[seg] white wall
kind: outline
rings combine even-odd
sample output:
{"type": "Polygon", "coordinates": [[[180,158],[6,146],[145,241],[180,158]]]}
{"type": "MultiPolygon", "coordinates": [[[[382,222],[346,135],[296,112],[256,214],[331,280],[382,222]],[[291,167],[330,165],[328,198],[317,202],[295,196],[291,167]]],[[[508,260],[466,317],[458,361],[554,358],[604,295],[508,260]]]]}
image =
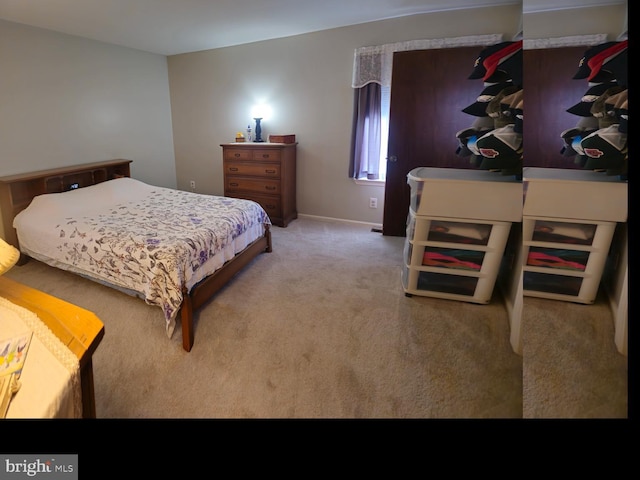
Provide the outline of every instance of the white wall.
{"type": "Polygon", "coordinates": [[[348,176],[351,134],[353,91],[351,87],[354,50],[359,47],[414,40],[501,33],[510,40],[519,28],[521,9],[519,5],[474,9],[468,13],[454,12],[410,16],[244,45],[172,56],[168,57],[178,188],[188,189],[190,179],[196,180],[197,190],[204,193],[223,194],[222,143],[233,141],[236,131],[245,129],[249,122],[254,126],[249,110],[255,101],[268,101],[274,110],[274,118],[262,123],[264,139],[270,134],[295,134],[298,140],[297,205],[299,213],[382,224],[384,187],[357,186],[348,176]],[[369,209],[369,196],[379,199],[377,209],[369,209]]]}
{"type": "Polygon", "coordinates": [[[626,2],[619,5],[610,5],[599,7],[591,7],[576,9],[570,9],[537,13],[529,13],[523,16],[523,31],[525,39],[542,39],[581,35],[607,34],[609,42],[615,40],[624,31],[626,24],[626,13],[628,8],[626,2]]]}
{"type": "Polygon", "coordinates": [[[175,167],[166,57],[0,20],[0,176],[117,158],[132,159],[132,176],[148,183],[170,187],[176,187],[175,167]]]}
{"type": "MultiPolygon", "coordinates": [[[[249,109],[256,100],[267,99],[274,108],[275,117],[263,123],[263,135],[294,133],[298,140],[298,207],[299,213],[382,224],[384,188],[356,185],[348,177],[352,107],[351,75],[354,50],[358,47],[413,40],[499,33],[511,40],[520,26],[521,6],[513,5],[399,18],[239,46],[166,57],[12,23],[0,20],[0,175],[4,175],[115,158],[133,158],[132,176],[152,184],[187,189],[189,180],[196,179],[198,192],[218,194],[223,193],[221,143],[232,141],[237,130],[245,129],[250,120],[249,109]],[[370,209],[368,199],[373,196],[379,198],[378,209],[370,209]]],[[[526,38],[603,33],[615,37],[623,27],[625,5],[525,15],[523,24],[526,38]]]]}

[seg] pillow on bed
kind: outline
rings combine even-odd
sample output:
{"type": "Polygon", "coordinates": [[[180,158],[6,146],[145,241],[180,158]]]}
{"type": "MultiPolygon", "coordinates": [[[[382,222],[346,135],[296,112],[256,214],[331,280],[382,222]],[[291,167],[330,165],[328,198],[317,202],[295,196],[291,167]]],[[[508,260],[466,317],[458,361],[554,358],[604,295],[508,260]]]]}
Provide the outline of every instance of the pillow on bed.
{"type": "Polygon", "coordinates": [[[116,204],[143,198],[155,187],[129,177],[125,177],[107,181],[94,185],[58,193],[43,194],[35,197],[27,208],[20,212],[14,219],[13,226],[18,229],[22,221],[47,223],[53,219],[79,215],[87,211],[91,211],[116,204]]]}

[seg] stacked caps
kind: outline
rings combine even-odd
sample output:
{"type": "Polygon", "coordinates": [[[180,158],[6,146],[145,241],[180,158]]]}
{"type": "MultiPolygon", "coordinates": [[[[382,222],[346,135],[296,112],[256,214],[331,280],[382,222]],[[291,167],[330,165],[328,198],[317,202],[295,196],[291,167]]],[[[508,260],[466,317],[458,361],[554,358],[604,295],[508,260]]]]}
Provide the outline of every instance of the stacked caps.
{"type": "Polygon", "coordinates": [[[456,135],[458,142],[457,155],[470,158],[470,163],[477,168],[500,172],[504,175],[514,175],[517,179],[522,179],[522,139],[523,105],[522,76],[522,40],[501,42],[482,49],[468,78],[473,79],[482,79],[484,88],[474,103],[461,110],[476,118],[470,127],[459,131],[456,135]]]}
{"type": "Polygon", "coordinates": [[[628,159],[627,140],[628,108],[627,83],[627,54],[628,40],[607,42],[588,48],[578,63],[578,69],[572,79],[587,80],[588,88],[580,101],[565,111],[580,117],[575,127],[565,130],[560,134],[564,142],[561,152],[564,156],[573,157],[576,164],[585,169],[604,172],[608,175],[619,175],[626,180],[628,159]]]}

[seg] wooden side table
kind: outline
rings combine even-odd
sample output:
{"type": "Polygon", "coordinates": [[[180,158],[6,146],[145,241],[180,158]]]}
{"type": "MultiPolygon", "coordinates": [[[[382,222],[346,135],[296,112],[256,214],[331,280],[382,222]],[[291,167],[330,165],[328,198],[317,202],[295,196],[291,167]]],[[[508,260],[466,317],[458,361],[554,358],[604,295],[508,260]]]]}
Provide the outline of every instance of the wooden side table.
{"type": "Polygon", "coordinates": [[[65,301],[12,280],[4,276],[0,276],[0,296],[17,305],[27,309],[37,315],[42,322],[67,346],[78,359],[80,368],[83,414],[83,418],[96,418],[92,357],[104,335],[104,324],[95,314],[65,301]]]}

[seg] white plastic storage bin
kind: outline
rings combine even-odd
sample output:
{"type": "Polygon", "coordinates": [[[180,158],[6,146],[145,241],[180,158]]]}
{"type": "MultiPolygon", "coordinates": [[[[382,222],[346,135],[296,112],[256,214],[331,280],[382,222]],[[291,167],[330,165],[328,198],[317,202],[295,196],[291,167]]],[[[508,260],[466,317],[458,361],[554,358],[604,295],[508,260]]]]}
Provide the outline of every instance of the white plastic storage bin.
{"type": "Polygon", "coordinates": [[[523,277],[523,295],[563,300],[588,304],[595,301],[616,225],[616,222],[574,221],[560,220],[553,217],[525,217],[523,221],[524,256],[523,277]]]}
{"type": "Polygon", "coordinates": [[[523,216],[540,217],[553,217],[574,220],[584,220],[626,222],[628,214],[628,183],[613,176],[608,176],[604,173],[585,170],[576,170],[552,168],[538,168],[528,167],[523,169],[524,204],[523,209],[523,216]]]}
{"type": "Polygon", "coordinates": [[[522,217],[522,203],[523,199],[522,184],[513,177],[485,170],[419,167],[410,171],[406,178],[410,188],[410,207],[416,215],[469,219],[488,219],[498,221],[520,222],[522,217]]]}
{"type": "Polygon", "coordinates": [[[617,224],[628,221],[628,187],[627,182],[601,172],[546,168],[524,168],[523,173],[524,196],[523,219],[523,295],[590,304],[595,301],[617,224]]]}
{"type": "Polygon", "coordinates": [[[407,225],[407,237],[404,250],[404,266],[402,274],[403,288],[407,296],[417,295],[444,298],[484,304],[490,303],[512,222],[470,220],[455,218],[418,216],[410,209],[407,225]]]}

